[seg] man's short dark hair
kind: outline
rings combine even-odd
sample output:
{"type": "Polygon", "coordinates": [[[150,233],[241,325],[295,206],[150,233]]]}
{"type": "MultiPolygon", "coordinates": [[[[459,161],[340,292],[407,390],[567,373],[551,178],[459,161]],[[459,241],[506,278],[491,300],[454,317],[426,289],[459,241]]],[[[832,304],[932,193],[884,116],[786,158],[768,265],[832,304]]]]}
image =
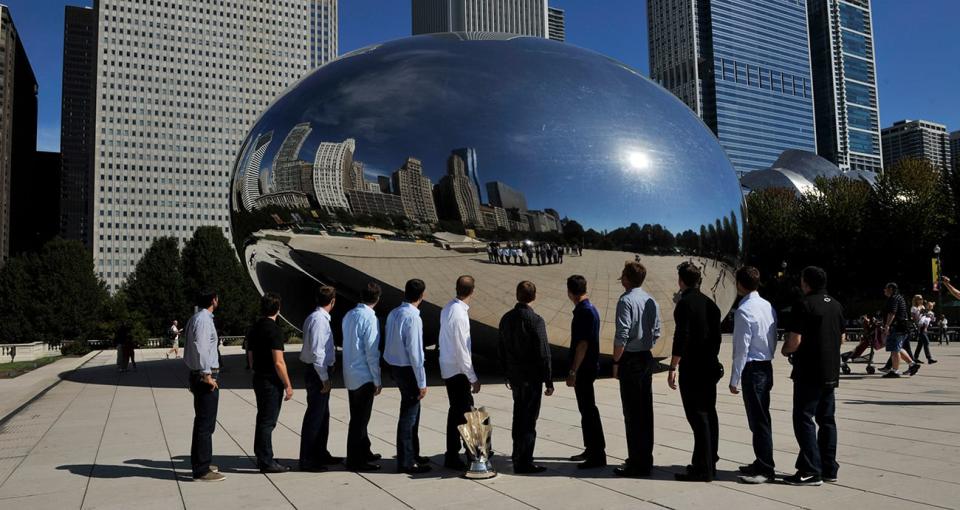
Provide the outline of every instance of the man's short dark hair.
{"type": "Polygon", "coordinates": [[[275,315],[279,312],[281,304],[281,299],[279,295],[272,292],[268,292],[261,297],[260,304],[260,308],[261,314],[265,317],[269,317],[275,315]]]}
{"type": "Polygon", "coordinates": [[[587,293],[587,281],[585,277],[581,275],[572,275],[567,280],[567,291],[577,298],[584,295],[587,293]]]}
{"type": "Polygon", "coordinates": [[[737,270],[735,277],[737,282],[746,290],[751,292],[755,291],[759,288],[760,280],[760,273],[758,269],[752,266],[743,266],[737,270]]]}
{"type": "Polygon", "coordinates": [[[644,283],[647,272],[646,268],[640,262],[632,261],[625,262],[625,265],[622,274],[622,279],[625,280],[634,287],[640,287],[644,283]]]}
{"type": "Polygon", "coordinates": [[[425,283],[420,279],[411,279],[405,283],[404,299],[408,302],[412,303],[420,300],[424,294],[425,288],[425,283]]]}
{"type": "Polygon", "coordinates": [[[328,306],[336,297],[336,289],[331,286],[325,285],[318,288],[316,294],[316,298],[317,306],[322,307],[328,306]]]}
{"type": "Polygon", "coordinates": [[[458,299],[463,299],[469,297],[474,291],[475,285],[475,281],[473,277],[468,275],[462,275],[457,279],[456,286],[456,294],[458,299]]]}
{"type": "Polygon", "coordinates": [[[812,291],[819,291],[825,289],[827,284],[827,274],[822,268],[814,266],[808,266],[802,271],[801,276],[812,291]]]}
{"type": "Polygon", "coordinates": [[[381,287],[376,282],[369,282],[365,288],[361,290],[360,295],[361,300],[364,304],[373,305],[379,301],[382,291],[381,287]]]}
{"type": "Polygon", "coordinates": [[[695,288],[699,286],[702,279],[700,269],[691,262],[685,261],[680,264],[677,269],[679,278],[687,288],[695,288]]]}
{"type": "Polygon", "coordinates": [[[206,309],[212,306],[214,300],[218,298],[218,295],[216,291],[211,289],[204,289],[197,294],[196,305],[200,308],[206,309]]]}
{"type": "Polygon", "coordinates": [[[534,283],[530,281],[521,281],[517,286],[516,293],[517,301],[524,304],[528,304],[532,302],[536,299],[536,287],[534,283]]]}
{"type": "Polygon", "coordinates": [[[897,283],[893,282],[890,282],[886,284],[885,289],[887,289],[891,290],[893,294],[895,294],[899,293],[899,287],[897,283]]]}

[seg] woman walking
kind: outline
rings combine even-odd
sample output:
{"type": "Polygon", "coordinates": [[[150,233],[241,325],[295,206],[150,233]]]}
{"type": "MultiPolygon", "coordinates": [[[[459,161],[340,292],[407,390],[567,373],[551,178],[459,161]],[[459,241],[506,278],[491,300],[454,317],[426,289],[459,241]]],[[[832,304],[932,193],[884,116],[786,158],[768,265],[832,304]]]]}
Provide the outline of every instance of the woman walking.
{"type": "Polygon", "coordinates": [[[917,363],[921,363],[919,356],[922,348],[928,364],[934,364],[938,361],[932,358],[930,352],[928,328],[935,319],[934,306],[934,302],[926,302],[923,311],[920,312],[917,322],[918,329],[917,344],[913,358],[917,363]]]}

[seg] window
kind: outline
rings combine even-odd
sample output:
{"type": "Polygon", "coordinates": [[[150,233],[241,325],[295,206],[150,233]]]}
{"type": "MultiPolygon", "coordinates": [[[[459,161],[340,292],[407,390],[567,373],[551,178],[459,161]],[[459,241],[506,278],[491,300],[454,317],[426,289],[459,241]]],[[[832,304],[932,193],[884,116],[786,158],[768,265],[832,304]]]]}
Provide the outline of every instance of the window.
{"type": "Polygon", "coordinates": [[[866,12],[852,5],[844,3],[840,3],[839,7],[841,23],[842,26],[860,32],[866,32],[866,12]]]}
{"type": "Polygon", "coordinates": [[[850,105],[847,109],[847,118],[850,126],[869,130],[875,130],[876,128],[872,113],[870,110],[850,105]]]}
{"type": "Polygon", "coordinates": [[[845,77],[851,79],[866,82],[871,82],[871,67],[868,61],[856,58],[846,57],[844,60],[844,65],[845,77]]]}
{"type": "Polygon", "coordinates": [[[871,154],[875,153],[874,137],[869,133],[854,130],[850,130],[849,133],[850,148],[852,151],[871,154]]]}
{"type": "Polygon", "coordinates": [[[866,58],[868,56],[867,51],[867,45],[866,38],[862,35],[847,31],[843,31],[842,34],[843,52],[866,58]]]}
{"type": "Polygon", "coordinates": [[[872,98],[871,87],[857,83],[847,81],[845,86],[848,102],[864,106],[872,106],[871,96],[872,98]]]}

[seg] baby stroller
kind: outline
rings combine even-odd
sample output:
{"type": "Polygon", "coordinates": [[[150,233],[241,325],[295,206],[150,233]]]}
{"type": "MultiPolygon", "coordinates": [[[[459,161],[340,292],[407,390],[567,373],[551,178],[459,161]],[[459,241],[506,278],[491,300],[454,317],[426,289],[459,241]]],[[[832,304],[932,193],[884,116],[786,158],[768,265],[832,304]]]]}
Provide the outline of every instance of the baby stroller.
{"type": "Polygon", "coordinates": [[[863,328],[860,334],[859,343],[855,349],[841,354],[841,370],[843,374],[848,375],[852,372],[850,365],[856,363],[866,363],[866,374],[873,374],[877,371],[873,365],[874,352],[883,349],[883,341],[882,330],[879,319],[871,319],[865,316],[862,319],[863,328]]]}

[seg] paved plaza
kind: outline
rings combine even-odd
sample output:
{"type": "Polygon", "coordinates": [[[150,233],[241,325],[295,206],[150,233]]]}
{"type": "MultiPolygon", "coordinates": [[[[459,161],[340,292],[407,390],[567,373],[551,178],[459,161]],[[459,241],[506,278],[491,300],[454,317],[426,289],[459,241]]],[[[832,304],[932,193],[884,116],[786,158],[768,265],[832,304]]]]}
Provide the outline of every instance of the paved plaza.
{"type": "MultiPolygon", "coordinates": [[[[219,424],[214,437],[214,461],[229,478],[215,485],[191,481],[188,460],[193,401],[185,388],[187,371],[181,360],[165,360],[161,350],[140,350],[139,371],[118,374],[113,351],[97,353],[77,370],[64,363],[63,380],[0,424],[0,509],[133,508],[260,508],[484,508],[502,510],[513,508],[575,509],[626,508],[960,508],[960,351],[956,346],[933,347],[939,364],[924,367],[916,377],[891,381],[863,375],[862,365],[854,365],[854,375],[844,377],[838,395],[840,480],[820,487],[746,486],[735,483],[735,466],[753,460],[749,433],[739,397],[728,394],[723,380],[718,405],[721,420],[719,480],[709,484],[675,482],[672,475],[688,463],[693,439],[682,412],[679,394],[668,389],[664,372],[655,376],[656,469],[651,479],[618,479],[609,469],[580,472],[566,458],[581,450],[579,419],[572,390],[558,383],[556,395],[545,399],[538,428],[537,459],[550,469],[541,475],[514,476],[509,461],[500,454],[493,459],[501,475],[489,481],[469,481],[441,467],[447,395],[438,383],[435,352],[428,352],[432,380],[421,418],[422,453],[432,456],[433,472],[413,477],[393,472],[398,391],[390,386],[376,400],[370,431],[374,451],[384,454],[383,472],[356,475],[338,467],[321,474],[297,473],[263,475],[255,471],[252,456],[255,403],[238,347],[224,348],[225,371],[220,399],[219,424]]],[[[788,363],[778,358],[772,408],[778,471],[792,472],[796,446],[791,427],[788,363]]],[[[305,401],[301,369],[292,352],[287,355],[297,382],[294,400],[284,404],[274,441],[279,460],[295,465],[305,401]]],[[[596,383],[611,467],[621,461],[626,451],[617,382],[606,378],[596,383]]],[[[510,452],[511,396],[498,377],[482,376],[485,385],[476,400],[490,411],[495,426],[494,450],[510,452]]],[[[331,452],[343,456],[348,416],[346,394],[338,378],[332,397],[331,452]]],[[[729,359],[729,343],[725,343],[721,359],[729,359]]]]}

